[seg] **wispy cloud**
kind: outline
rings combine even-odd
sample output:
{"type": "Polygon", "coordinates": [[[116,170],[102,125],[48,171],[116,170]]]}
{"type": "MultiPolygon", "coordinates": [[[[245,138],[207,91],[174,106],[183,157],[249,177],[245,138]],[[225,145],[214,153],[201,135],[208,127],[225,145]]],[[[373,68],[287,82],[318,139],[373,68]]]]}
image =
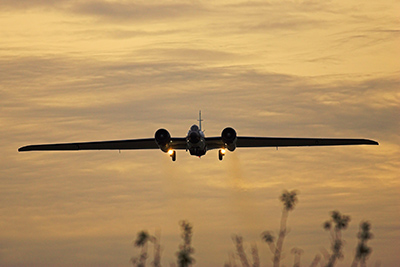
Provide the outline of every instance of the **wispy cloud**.
{"type": "Polygon", "coordinates": [[[57,8],[66,4],[74,2],[73,0],[61,0],[57,1],[45,0],[23,0],[19,1],[5,0],[1,0],[0,10],[25,10],[41,8],[57,8]]]}
{"type": "MultiPolygon", "coordinates": [[[[3,61],[2,65],[7,67],[1,76],[2,84],[8,88],[18,86],[19,90],[2,90],[3,108],[14,108],[13,115],[28,117],[43,116],[50,109],[49,116],[57,117],[62,114],[72,116],[81,116],[93,114],[103,114],[103,119],[111,119],[113,115],[125,120],[141,110],[151,110],[160,113],[171,104],[178,110],[190,109],[194,98],[200,106],[207,105],[210,113],[224,114],[233,108],[243,116],[250,116],[248,122],[261,120],[269,123],[295,120],[299,123],[313,127],[324,126],[328,129],[347,131],[368,130],[389,134],[396,129],[396,124],[390,123],[399,104],[397,93],[398,87],[398,80],[392,76],[355,82],[343,83],[340,77],[325,83],[326,77],[301,78],[296,76],[263,72],[250,66],[214,67],[201,66],[202,59],[196,64],[151,62],[143,63],[129,62],[117,63],[110,61],[77,60],[73,58],[57,58],[15,58],[3,61]],[[262,116],[266,112],[279,115],[262,116]],[[162,105],[151,105],[151,103],[165,103],[162,105]],[[220,107],[219,103],[230,103],[220,107]],[[178,93],[180,101],[175,100],[178,93]],[[146,90],[146,94],[141,94],[142,90],[146,90]],[[216,110],[227,111],[221,113],[216,110]],[[258,114],[262,117],[253,117],[258,114]]],[[[230,120],[230,117],[221,117],[220,120],[230,120]]],[[[185,57],[185,53],[181,53],[178,57],[185,57]]]]}
{"type": "Polygon", "coordinates": [[[72,11],[85,15],[93,16],[108,21],[115,21],[119,22],[128,21],[162,21],[166,19],[173,19],[185,17],[193,17],[206,11],[206,8],[198,2],[189,3],[185,2],[178,3],[174,2],[169,3],[167,2],[162,4],[155,2],[154,3],[144,2],[137,3],[133,2],[119,2],[97,1],[92,1],[86,2],[82,1],[73,7],[72,11]]]}

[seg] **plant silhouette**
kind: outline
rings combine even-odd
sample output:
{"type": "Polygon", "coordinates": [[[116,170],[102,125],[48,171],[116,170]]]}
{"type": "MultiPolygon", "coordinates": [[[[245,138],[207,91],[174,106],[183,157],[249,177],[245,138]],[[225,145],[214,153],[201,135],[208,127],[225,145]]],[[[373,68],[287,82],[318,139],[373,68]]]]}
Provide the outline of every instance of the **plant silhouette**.
{"type": "Polygon", "coordinates": [[[246,254],[243,247],[243,239],[242,237],[237,235],[233,235],[232,238],[233,241],[236,247],[237,254],[239,257],[243,267],[250,267],[250,265],[246,254]]]}
{"type": "Polygon", "coordinates": [[[331,237],[331,251],[332,249],[331,255],[324,255],[328,260],[327,267],[333,267],[338,259],[343,259],[343,254],[342,249],[344,245],[344,242],[342,238],[342,230],[346,230],[350,221],[350,216],[343,215],[338,211],[332,211],[331,214],[331,220],[325,222],[323,226],[324,230],[330,231],[331,237]]]}
{"type": "Polygon", "coordinates": [[[141,248],[141,251],[138,257],[132,257],[131,260],[133,266],[138,267],[145,267],[148,256],[147,249],[148,251],[148,242],[152,242],[154,245],[154,259],[152,263],[154,267],[159,267],[161,266],[160,262],[161,258],[160,252],[161,254],[161,248],[159,243],[159,239],[155,236],[151,236],[148,232],[143,230],[143,231],[138,232],[136,240],[134,242],[134,246],[137,247],[141,248]]]}
{"type": "Polygon", "coordinates": [[[280,197],[280,199],[283,204],[283,208],[282,213],[279,234],[275,244],[275,239],[273,235],[270,231],[266,231],[261,234],[261,239],[269,245],[271,252],[274,256],[273,257],[273,267],[279,267],[281,258],[284,240],[287,234],[287,230],[286,228],[288,216],[289,212],[293,210],[295,206],[298,201],[296,189],[290,192],[285,190],[280,197]]]}
{"type": "MultiPolygon", "coordinates": [[[[330,232],[331,246],[331,252],[325,250],[317,254],[311,263],[311,267],[321,266],[334,267],[337,261],[344,258],[343,249],[345,243],[342,237],[342,232],[347,229],[351,219],[350,216],[341,214],[339,211],[332,211],[329,220],[323,224],[323,229],[330,232]]],[[[264,231],[261,235],[261,240],[267,243],[273,255],[273,267],[279,267],[281,263],[284,240],[287,235],[287,223],[289,212],[293,210],[298,202],[297,191],[290,191],[285,190],[279,198],[283,205],[282,213],[278,238],[275,238],[271,231],[264,231]]],[[[147,249],[149,242],[154,244],[154,259],[151,266],[157,267],[161,267],[161,256],[160,235],[152,236],[146,231],[139,231],[133,246],[140,248],[140,255],[131,259],[134,266],[139,267],[145,267],[148,256],[147,249]]],[[[246,254],[243,237],[239,235],[232,235],[232,240],[235,246],[236,254],[232,253],[229,254],[229,262],[225,263],[224,267],[237,267],[236,261],[238,257],[243,267],[259,267],[260,263],[257,245],[254,243],[251,247],[251,261],[246,254]]],[[[195,250],[191,245],[193,233],[193,226],[187,221],[184,220],[179,223],[182,232],[181,236],[182,242],[179,246],[179,250],[176,254],[177,260],[178,267],[187,267],[192,266],[195,262],[193,255],[195,250]]],[[[366,262],[373,250],[366,244],[374,235],[370,232],[371,224],[366,221],[362,221],[357,235],[358,241],[355,254],[351,267],[366,267],[366,262]]],[[[300,267],[300,260],[303,250],[299,248],[292,248],[291,252],[294,256],[294,262],[293,267],[300,267]]],[[[170,266],[176,266],[174,262],[170,266]]]]}
{"type": "Polygon", "coordinates": [[[131,259],[132,262],[134,266],[140,267],[144,267],[146,264],[147,256],[148,258],[147,251],[147,244],[148,242],[151,238],[147,231],[140,231],[137,235],[137,237],[135,241],[134,242],[134,246],[137,247],[141,248],[141,251],[139,256],[131,259]]]}
{"type": "Polygon", "coordinates": [[[194,253],[194,249],[191,245],[191,241],[193,233],[193,228],[191,224],[189,222],[185,221],[181,221],[180,224],[182,232],[181,236],[183,240],[183,242],[179,247],[179,251],[176,253],[177,257],[177,262],[179,267],[187,267],[192,265],[195,261],[193,257],[190,255],[194,253]]]}
{"type": "Polygon", "coordinates": [[[367,244],[368,240],[372,239],[374,235],[370,232],[371,226],[370,222],[365,221],[360,223],[360,228],[359,232],[357,236],[359,240],[356,250],[355,258],[354,259],[352,265],[352,267],[357,267],[359,262],[361,267],[365,267],[366,265],[366,261],[369,255],[371,254],[372,250],[371,248],[367,246],[367,244]]]}
{"type": "MultiPolygon", "coordinates": [[[[252,264],[249,260],[246,254],[243,243],[243,237],[238,235],[232,235],[232,240],[235,245],[236,251],[237,256],[238,256],[243,267],[259,267],[260,265],[258,250],[257,245],[252,243],[251,248],[252,264]]],[[[229,259],[229,264],[228,262],[223,266],[227,267],[236,266],[235,259],[235,255],[233,254],[229,259]]]]}
{"type": "Polygon", "coordinates": [[[293,248],[291,251],[292,254],[294,254],[294,263],[293,267],[300,267],[300,261],[301,255],[305,252],[301,249],[299,248],[293,248]]]}

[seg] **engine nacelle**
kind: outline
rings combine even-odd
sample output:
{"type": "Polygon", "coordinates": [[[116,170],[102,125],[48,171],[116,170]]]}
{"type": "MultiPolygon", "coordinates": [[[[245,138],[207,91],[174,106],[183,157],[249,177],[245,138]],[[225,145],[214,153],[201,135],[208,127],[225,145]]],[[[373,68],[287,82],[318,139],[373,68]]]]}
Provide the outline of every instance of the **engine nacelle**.
{"type": "Polygon", "coordinates": [[[222,141],[223,141],[226,147],[229,151],[234,151],[236,148],[237,135],[235,130],[233,128],[229,127],[228,127],[224,129],[221,134],[222,141]]]}
{"type": "Polygon", "coordinates": [[[160,149],[164,152],[168,152],[168,151],[170,148],[171,135],[169,133],[166,129],[160,129],[156,131],[155,136],[155,140],[160,149]]]}

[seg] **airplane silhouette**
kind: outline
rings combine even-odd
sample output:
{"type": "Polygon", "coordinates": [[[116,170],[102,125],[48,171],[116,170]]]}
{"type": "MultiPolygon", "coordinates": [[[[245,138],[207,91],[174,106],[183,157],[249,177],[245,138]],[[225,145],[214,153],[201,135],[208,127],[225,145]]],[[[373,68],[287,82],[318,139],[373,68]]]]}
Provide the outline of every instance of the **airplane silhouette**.
{"type": "Polygon", "coordinates": [[[222,160],[227,150],[232,152],[238,147],[276,147],[303,146],[326,146],[349,145],[379,145],[378,142],[367,139],[346,139],[324,138],[295,138],[273,137],[250,137],[238,136],[235,130],[231,127],[227,127],[222,131],[221,136],[213,137],[205,137],[204,133],[201,126],[201,111],[199,111],[199,125],[192,125],[189,130],[186,137],[171,137],[170,133],[165,129],[158,129],[155,133],[155,138],[106,141],[69,143],[50,144],[30,145],[19,148],[18,151],[49,151],[94,150],[113,150],[148,149],[160,149],[164,152],[169,154],[174,162],[176,159],[176,150],[184,150],[189,151],[191,155],[200,157],[206,154],[207,151],[214,149],[219,149],[218,154],[219,160],[222,160]]]}

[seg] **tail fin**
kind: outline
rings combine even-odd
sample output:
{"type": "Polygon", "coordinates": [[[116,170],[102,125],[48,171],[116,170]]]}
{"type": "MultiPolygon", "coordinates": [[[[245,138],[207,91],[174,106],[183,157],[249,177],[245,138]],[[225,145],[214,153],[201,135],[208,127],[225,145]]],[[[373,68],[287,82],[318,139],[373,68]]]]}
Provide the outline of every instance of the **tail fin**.
{"type": "Polygon", "coordinates": [[[203,121],[201,118],[201,110],[199,110],[199,117],[198,122],[199,120],[199,127],[202,132],[202,126],[201,122],[203,121]]]}

